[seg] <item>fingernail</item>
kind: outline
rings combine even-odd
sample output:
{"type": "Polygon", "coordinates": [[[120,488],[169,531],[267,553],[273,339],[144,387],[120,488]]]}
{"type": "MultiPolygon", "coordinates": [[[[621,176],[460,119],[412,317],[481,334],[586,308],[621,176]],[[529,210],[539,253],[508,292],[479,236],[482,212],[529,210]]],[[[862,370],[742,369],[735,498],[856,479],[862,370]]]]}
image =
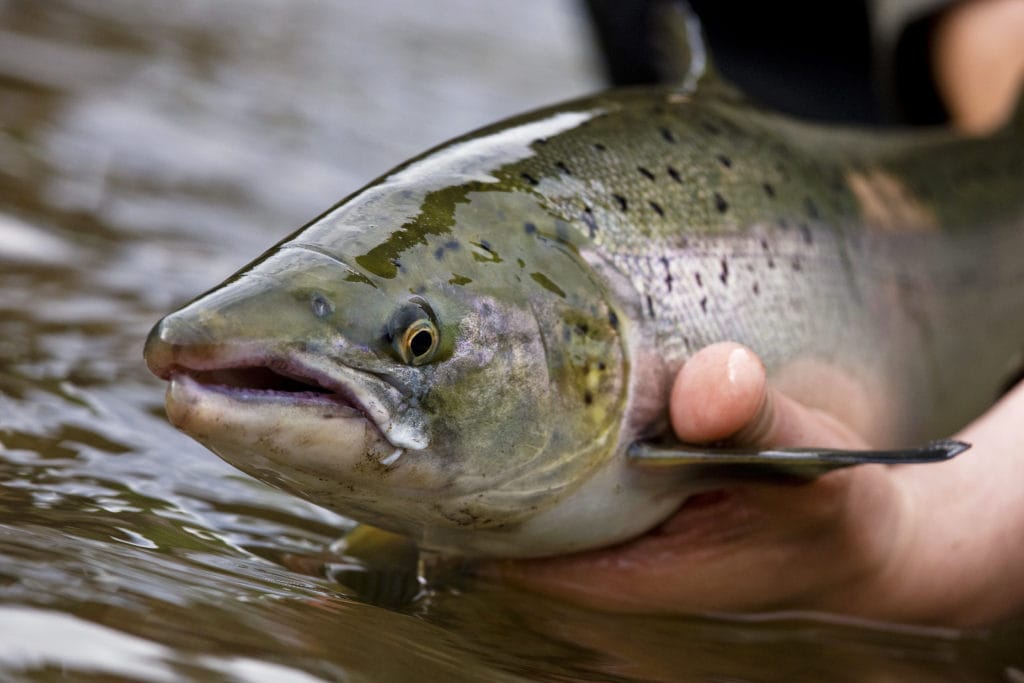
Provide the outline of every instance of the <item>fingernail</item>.
{"type": "Polygon", "coordinates": [[[735,385],[746,372],[746,368],[749,367],[751,360],[751,355],[746,348],[740,347],[733,350],[729,355],[727,362],[727,373],[729,383],[735,385]]]}

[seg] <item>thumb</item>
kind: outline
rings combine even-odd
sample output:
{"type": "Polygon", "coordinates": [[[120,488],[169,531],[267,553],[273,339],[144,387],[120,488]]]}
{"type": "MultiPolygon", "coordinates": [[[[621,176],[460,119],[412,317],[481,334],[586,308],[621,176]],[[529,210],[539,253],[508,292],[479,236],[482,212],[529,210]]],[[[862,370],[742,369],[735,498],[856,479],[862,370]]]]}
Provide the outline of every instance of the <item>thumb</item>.
{"type": "Polygon", "coordinates": [[[671,392],[670,413],[672,425],[679,440],[690,443],[726,442],[735,446],[769,447],[814,446],[837,448],[861,448],[867,445],[859,435],[828,413],[803,405],[769,386],[765,367],[756,354],[745,346],[732,342],[721,342],[706,347],[695,354],[678,373],[671,392]]]}

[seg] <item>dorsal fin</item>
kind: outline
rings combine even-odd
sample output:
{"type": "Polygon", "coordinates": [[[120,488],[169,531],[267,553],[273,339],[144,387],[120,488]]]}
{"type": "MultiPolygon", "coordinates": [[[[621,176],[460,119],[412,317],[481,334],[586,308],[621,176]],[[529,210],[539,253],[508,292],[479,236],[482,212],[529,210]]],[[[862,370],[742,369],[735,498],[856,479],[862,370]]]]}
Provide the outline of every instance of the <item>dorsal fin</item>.
{"type": "Polygon", "coordinates": [[[651,40],[656,66],[661,82],[676,85],[686,91],[692,91],[702,79],[717,79],[717,73],[712,63],[700,20],[685,0],[663,0],[651,4],[652,19],[651,24],[651,40]]]}
{"type": "Polygon", "coordinates": [[[702,89],[708,84],[722,82],[713,66],[699,19],[686,0],[652,0],[623,2],[619,0],[586,0],[602,50],[607,71],[614,85],[664,84],[674,86],[683,91],[693,91],[699,84],[702,89]]]}

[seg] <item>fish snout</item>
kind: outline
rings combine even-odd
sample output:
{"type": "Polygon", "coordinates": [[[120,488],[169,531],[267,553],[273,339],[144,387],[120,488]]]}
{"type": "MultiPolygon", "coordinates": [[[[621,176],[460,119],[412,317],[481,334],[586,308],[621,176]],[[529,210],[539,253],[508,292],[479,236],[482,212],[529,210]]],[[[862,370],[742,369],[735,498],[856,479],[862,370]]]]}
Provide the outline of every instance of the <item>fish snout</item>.
{"type": "Polygon", "coordinates": [[[210,333],[197,322],[179,311],[166,316],[153,327],[146,340],[143,354],[150,372],[164,380],[168,380],[171,374],[181,363],[183,357],[194,356],[197,349],[210,344],[210,333]]]}

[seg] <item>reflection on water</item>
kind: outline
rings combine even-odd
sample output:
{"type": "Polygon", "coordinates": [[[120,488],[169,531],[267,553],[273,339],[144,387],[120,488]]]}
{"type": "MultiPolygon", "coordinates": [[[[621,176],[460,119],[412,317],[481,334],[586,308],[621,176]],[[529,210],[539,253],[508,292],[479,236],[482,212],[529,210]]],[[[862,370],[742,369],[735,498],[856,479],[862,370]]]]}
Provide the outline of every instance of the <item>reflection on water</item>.
{"type": "Polygon", "coordinates": [[[387,168],[434,143],[505,115],[596,88],[583,27],[573,5],[539,0],[518,3],[274,0],[163,3],[159,0],[3,0],[0,8],[0,680],[222,680],[226,681],[405,680],[754,680],[1021,680],[1024,634],[1019,623],[986,634],[908,633],[795,619],[761,623],[705,619],[646,619],[596,614],[465,580],[421,599],[407,552],[356,556],[335,542],[352,528],[348,521],[250,481],[168,426],[163,416],[160,384],[144,372],[141,343],[153,321],[254,257],[272,242],[387,168]]]}

